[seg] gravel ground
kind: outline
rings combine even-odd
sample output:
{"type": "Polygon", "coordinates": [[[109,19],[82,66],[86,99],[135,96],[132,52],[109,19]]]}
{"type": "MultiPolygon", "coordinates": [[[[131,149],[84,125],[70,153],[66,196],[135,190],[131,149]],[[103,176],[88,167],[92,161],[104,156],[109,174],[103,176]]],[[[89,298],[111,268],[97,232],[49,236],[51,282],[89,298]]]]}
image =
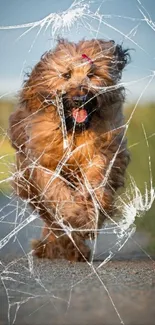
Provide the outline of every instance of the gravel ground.
{"type": "Polygon", "coordinates": [[[95,262],[91,265],[80,263],[73,264],[62,260],[58,261],[39,260],[35,259],[33,264],[28,264],[26,259],[22,259],[15,264],[11,264],[8,269],[2,270],[2,280],[7,290],[7,295],[2,285],[0,292],[1,309],[0,314],[1,324],[7,324],[8,306],[6,297],[9,297],[9,307],[12,302],[11,313],[11,324],[16,313],[17,315],[15,325],[55,325],[59,324],[64,325],[116,325],[121,323],[135,325],[155,325],[155,262],[150,260],[128,261],[111,261],[102,267],[100,262],[95,262]],[[31,267],[31,275],[28,267],[31,267]],[[20,307],[17,313],[15,309],[20,307]]]}

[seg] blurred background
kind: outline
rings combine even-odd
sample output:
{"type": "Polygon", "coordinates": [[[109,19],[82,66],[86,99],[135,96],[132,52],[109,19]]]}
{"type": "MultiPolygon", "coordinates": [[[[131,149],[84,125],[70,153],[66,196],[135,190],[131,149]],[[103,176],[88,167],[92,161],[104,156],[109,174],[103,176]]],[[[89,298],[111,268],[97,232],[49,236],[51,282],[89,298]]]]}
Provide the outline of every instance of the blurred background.
{"type": "MultiPolygon", "coordinates": [[[[10,113],[14,110],[18,100],[18,93],[22,85],[25,73],[29,72],[33,66],[37,63],[43,53],[52,48],[56,43],[57,36],[62,36],[76,42],[82,38],[90,39],[94,38],[113,39],[118,43],[130,49],[131,59],[131,63],[127,66],[123,76],[123,82],[126,88],[126,101],[124,107],[125,118],[127,122],[133,112],[127,133],[128,140],[128,144],[131,154],[131,162],[127,174],[127,185],[132,176],[141,193],[145,193],[145,188],[146,184],[150,190],[151,172],[154,186],[155,168],[155,4],[154,0],[144,0],[140,2],[139,0],[129,0],[81,1],[61,0],[57,1],[45,0],[16,0],[12,1],[6,0],[0,0],[0,37],[1,41],[0,60],[0,194],[0,202],[1,216],[4,216],[4,206],[9,205],[9,200],[11,193],[11,187],[8,179],[11,177],[14,160],[14,152],[9,143],[9,139],[7,135],[8,119],[10,113]],[[45,23],[46,16],[49,16],[45,23]]],[[[155,207],[153,204],[150,210],[136,220],[137,230],[141,237],[141,243],[145,242],[145,250],[151,254],[155,254],[155,207]]]]}

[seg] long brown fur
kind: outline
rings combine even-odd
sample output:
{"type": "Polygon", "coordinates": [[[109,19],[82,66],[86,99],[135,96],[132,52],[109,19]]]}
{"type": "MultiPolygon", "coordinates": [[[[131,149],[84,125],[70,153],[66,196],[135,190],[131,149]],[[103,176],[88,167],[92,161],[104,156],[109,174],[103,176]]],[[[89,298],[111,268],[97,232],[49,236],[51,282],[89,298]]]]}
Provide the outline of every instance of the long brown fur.
{"type": "Polygon", "coordinates": [[[116,190],[124,185],[124,174],[129,161],[129,154],[126,148],[126,140],[124,136],[124,122],[122,110],[122,105],[124,101],[124,88],[116,86],[121,77],[122,71],[128,60],[128,52],[112,41],[97,40],[81,41],[77,44],[60,39],[55,49],[44,54],[39,62],[35,67],[25,83],[20,95],[19,107],[10,117],[10,123],[9,132],[13,147],[16,149],[17,165],[17,172],[15,173],[14,186],[17,194],[24,199],[28,199],[32,207],[36,209],[45,223],[41,240],[35,240],[32,245],[37,256],[51,258],[64,258],[74,261],[89,260],[90,252],[84,241],[90,236],[96,236],[98,230],[102,225],[105,218],[112,217],[114,213],[114,200],[116,190]],[[95,107],[89,127],[79,132],[69,131],[67,135],[70,154],[64,147],[64,143],[61,120],[56,103],[56,98],[62,93],[67,93],[70,100],[75,96],[83,95],[87,89],[92,91],[97,100],[97,107],[95,107]],[[64,76],[69,71],[71,77],[66,80],[64,76]],[[93,69],[91,75],[89,69],[93,69]]]}

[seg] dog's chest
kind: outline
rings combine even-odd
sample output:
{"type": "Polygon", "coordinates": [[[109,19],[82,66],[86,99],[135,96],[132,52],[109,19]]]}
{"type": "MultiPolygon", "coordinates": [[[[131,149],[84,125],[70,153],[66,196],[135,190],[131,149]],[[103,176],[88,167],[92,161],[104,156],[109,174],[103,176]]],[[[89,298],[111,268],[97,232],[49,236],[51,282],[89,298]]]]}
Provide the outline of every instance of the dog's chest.
{"type": "Polygon", "coordinates": [[[85,135],[86,136],[78,136],[75,140],[74,144],[71,151],[69,155],[69,158],[65,163],[62,170],[65,177],[68,178],[75,183],[77,179],[83,177],[86,169],[93,160],[96,153],[96,150],[94,142],[94,137],[89,137],[85,135]]]}

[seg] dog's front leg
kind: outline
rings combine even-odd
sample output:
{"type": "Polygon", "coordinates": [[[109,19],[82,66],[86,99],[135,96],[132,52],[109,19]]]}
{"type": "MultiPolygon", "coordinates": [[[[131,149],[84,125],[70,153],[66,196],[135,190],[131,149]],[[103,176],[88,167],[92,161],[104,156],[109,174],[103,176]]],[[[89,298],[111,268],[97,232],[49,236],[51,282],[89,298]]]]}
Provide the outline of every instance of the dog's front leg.
{"type": "Polygon", "coordinates": [[[89,165],[85,170],[84,175],[85,190],[84,191],[88,193],[83,196],[88,197],[88,201],[92,201],[93,204],[97,207],[105,214],[105,217],[111,214],[112,207],[114,198],[113,191],[109,185],[109,178],[110,177],[106,176],[108,163],[106,157],[102,156],[98,156],[93,159],[89,165]]]}
{"type": "Polygon", "coordinates": [[[118,188],[124,186],[125,174],[126,169],[130,160],[129,152],[126,148],[126,142],[124,141],[118,150],[118,142],[117,144],[113,142],[113,145],[109,146],[105,151],[106,154],[95,158],[89,165],[85,171],[85,177],[86,191],[91,193],[98,204],[101,211],[107,216],[111,216],[113,213],[114,201],[114,197],[116,192],[118,188]]]}
{"type": "Polygon", "coordinates": [[[90,258],[90,249],[85,245],[84,240],[85,222],[86,224],[85,216],[87,212],[75,198],[73,194],[74,192],[65,179],[53,172],[44,168],[38,167],[33,172],[33,183],[37,184],[38,196],[38,204],[40,216],[46,223],[41,240],[34,240],[32,244],[35,254],[39,257],[46,257],[50,259],[59,258],[65,258],[74,261],[82,261],[90,258]]]}
{"type": "Polygon", "coordinates": [[[71,230],[81,232],[81,235],[85,231],[85,227],[93,227],[89,225],[92,223],[91,213],[93,214],[92,206],[86,205],[80,198],[75,195],[75,191],[61,175],[58,175],[54,172],[50,170],[44,168],[38,167],[33,170],[33,176],[32,174],[33,183],[37,189],[38,195],[38,206],[43,212],[41,216],[47,224],[51,227],[53,223],[59,224],[59,228],[64,226],[68,226],[71,230]]]}

